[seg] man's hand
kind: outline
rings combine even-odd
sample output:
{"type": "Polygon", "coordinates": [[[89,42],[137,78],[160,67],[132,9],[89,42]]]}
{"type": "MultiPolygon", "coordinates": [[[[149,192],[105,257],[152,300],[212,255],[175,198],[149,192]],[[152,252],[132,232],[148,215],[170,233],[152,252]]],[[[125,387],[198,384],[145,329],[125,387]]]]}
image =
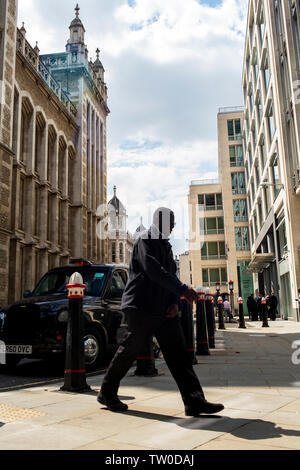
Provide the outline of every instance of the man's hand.
{"type": "Polygon", "coordinates": [[[184,297],[191,305],[194,302],[196,302],[198,297],[196,291],[190,287],[183,292],[182,297],[184,297]]]}
{"type": "Polygon", "coordinates": [[[166,317],[169,318],[175,318],[179,313],[179,309],[177,304],[174,304],[167,308],[167,313],[166,317]]]}

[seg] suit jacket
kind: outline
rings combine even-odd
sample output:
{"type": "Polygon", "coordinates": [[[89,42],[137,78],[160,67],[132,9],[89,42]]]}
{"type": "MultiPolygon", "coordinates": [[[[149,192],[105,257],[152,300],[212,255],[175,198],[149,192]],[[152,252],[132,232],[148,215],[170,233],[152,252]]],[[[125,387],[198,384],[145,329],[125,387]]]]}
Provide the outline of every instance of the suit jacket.
{"type": "Polygon", "coordinates": [[[164,237],[153,224],[148,231],[143,232],[137,240],[134,245],[132,257],[129,269],[129,277],[122,299],[122,310],[139,310],[154,315],[165,315],[167,308],[171,305],[176,303],[180,306],[180,297],[188,286],[180,282],[176,275],[177,268],[169,240],[164,237]]]}

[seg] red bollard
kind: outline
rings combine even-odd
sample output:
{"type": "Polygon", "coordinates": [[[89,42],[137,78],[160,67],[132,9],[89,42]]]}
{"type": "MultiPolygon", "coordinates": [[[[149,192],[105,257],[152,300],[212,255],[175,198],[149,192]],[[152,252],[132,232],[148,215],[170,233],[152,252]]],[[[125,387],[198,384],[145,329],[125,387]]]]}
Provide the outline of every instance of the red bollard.
{"type": "Polygon", "coordinates": [[[86,287],[83,283],[82,277],[79,273],[75,273],[71,276],[69,285],[66,286],[69,292],[69,314],[67,330],[66,347],[66,358],[64,380],[64,385],[59,390],[79,393],[90,390],[90,386],[86,382],[85,358],[84,351],[84,319],[82,310],[82,306],[84,295],[84,290],[86,287]]]}

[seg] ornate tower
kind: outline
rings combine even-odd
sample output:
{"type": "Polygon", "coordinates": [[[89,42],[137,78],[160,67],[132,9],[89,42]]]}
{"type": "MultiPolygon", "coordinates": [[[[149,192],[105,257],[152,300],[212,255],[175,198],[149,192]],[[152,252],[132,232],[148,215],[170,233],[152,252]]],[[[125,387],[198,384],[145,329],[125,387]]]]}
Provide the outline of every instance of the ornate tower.
{"type": "Polygon", "coordinates": [[[74,163],[74,172],[79,183],[76,187],[76,201],[72,209],[73,228],[79,235],[74,243],[73,249],[78,257],[86,258],[96,263],[105,263],[108,259],[108,241],[97,238],[97,228],[103,221],[105,217],[105,211],[99,209],[107,206],[107,171],[106,138],[107,117],[110,111],[107,105],[107,89],[104,79],[104,68],[100,60],[100,50],[97,49],[95,62],[88,60],[88,51],[85,41],[85,28],[79,16],[79,7],[77,3],[75,10],[75,16],[69,27],[69,36],[65,52],[45,55],[40,56],[41,60],[50,70],[53,77],[60,83],[63,90],[77,107],[77,122],[79,129],[79,135],[77,149],[77,159],[74,163]]]}

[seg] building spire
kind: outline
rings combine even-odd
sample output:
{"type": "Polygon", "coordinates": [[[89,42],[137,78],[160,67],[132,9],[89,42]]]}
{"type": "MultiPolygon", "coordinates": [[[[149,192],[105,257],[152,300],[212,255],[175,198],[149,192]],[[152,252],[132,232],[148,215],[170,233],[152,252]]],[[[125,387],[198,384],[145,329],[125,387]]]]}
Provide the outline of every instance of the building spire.
{"type": "Polygon", "coordinates": [[[76,18],[80,17],[79,16],[80,6],[79,8],[78,2],[75,8],[76,18]]]}
{"type": "Polygon", "coordinates": [[[114,186],[114,197],[116,197],[117,188],[118,187],[114,186]]]}

